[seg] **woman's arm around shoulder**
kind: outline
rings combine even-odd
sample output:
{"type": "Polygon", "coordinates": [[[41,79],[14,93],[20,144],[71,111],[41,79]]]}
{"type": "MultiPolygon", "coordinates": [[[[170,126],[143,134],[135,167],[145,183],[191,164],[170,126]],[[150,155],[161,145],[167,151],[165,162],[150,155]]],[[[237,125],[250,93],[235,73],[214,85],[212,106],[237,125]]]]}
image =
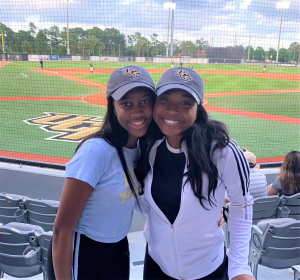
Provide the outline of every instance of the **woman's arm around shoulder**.
{"type": "Polygon", "coordinates": [[[72,233],[80,217],[88,199],[93,189],[93,187],[86,182],[71,178],[66,178],[66,179],[62,193],[58,212],[55,220],[53,232],[53,237],[52,252],[54,269],[56,280],[71,280],[72,258],[72,233]]]}

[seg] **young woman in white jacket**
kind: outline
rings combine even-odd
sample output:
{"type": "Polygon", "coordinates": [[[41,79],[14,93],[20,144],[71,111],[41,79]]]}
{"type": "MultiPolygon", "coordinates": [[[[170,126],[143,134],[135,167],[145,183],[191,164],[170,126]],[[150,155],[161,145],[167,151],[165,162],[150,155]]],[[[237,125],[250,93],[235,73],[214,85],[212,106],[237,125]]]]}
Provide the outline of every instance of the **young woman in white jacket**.
{"type": "Polygon", "coordinates": [[[151,124],[145,138],[140,141],[142,153],[136,172],[138,179],[144,183],[144,201],[149,204],[149,211],[144,233],[147,243],[144,267],[144,280],[180,279],[191,280],[199,279],[238,280],[253,280],[248,261],[248,251],[252,220],[252,208],[253,200],[248,191],[249,181],[249,167],[241,149],[237,145],[235,141],[229,139],[226,127],[222,122],[211,120],[203,106],[204,88],[202,79],[194,70],[179,67],[167,70],[159,80],[156,88],[157,96],[153,111],[153,118],[155,122],[151,124]],[[224,234],[217,224],[224,199],[226,189],[230,201],[229,210],[230,250],[228,260],[224,250],[224,234]]]}

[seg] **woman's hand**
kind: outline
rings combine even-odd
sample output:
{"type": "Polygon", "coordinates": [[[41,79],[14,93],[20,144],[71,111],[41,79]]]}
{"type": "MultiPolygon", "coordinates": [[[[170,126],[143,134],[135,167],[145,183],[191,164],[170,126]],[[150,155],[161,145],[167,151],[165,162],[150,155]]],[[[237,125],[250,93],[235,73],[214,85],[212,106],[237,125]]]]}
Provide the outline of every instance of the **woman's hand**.
{"type": "Polygon", "coordinates": [[[244,275],[235,276],[237,277],[232,278],[232,280],[255,280],[254,277],[251,276],[246,274],[242,274],[244,275]]]}
{"type": "Polygon", "coordinates": [[[221,211],[221,219],[216,223],[218,223],[218,227],[222,227],[224,223],[223,212],[223,208],[221,211]]]}

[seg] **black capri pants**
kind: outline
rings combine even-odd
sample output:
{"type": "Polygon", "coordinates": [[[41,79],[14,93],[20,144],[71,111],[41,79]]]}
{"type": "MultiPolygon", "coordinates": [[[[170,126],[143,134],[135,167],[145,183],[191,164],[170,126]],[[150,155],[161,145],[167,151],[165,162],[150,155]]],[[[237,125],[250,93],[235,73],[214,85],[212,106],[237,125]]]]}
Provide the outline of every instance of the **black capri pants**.
{"type": "MultiPolygon", "coordinates": [[[[77,280],[129,280],[130,266],[130,259],[129,246],[127,236],[117,243],[104,243],[95,241],[82,234],[80,236],[80,242],[78,256],[78,272],[77,280]]],[[[52,252],[52,239],[51,239],[48,252],[47,271],[48,280],[56,280],[53,267],[52,252]]],[[[73,270],[74,268],[74,263],[75,255],[73,251],[73,270]]],[[[75,232],[75,242],[77,240],[75,232]]],[[[76,248],[76,244],[74,244],[74,248],[76,248]]]]}

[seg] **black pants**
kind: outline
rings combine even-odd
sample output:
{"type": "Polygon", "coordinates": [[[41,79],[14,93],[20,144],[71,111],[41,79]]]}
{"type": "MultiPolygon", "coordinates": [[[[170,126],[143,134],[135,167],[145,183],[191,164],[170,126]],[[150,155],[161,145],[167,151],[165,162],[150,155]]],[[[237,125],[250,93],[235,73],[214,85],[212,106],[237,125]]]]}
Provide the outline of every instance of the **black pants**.
{"type": "MultiPolygon", "coordinates": [[[[143,279],[146,280],[156,280],[175,279],[165,274],[158,265],[151,257],[148,253],[148,245],[146,248],[144,267],[144,275],[143,279]]],[[[197,280],[228,280],[228,259],[226,254],[225,252],[224,260],[222,264],[212,273],[211,274],[197,280]]]]}
{"type": "MultiPolygon", "coordinates": [[[[116,243],[104,243],[95,241],[81,234],[80,238],[80,242],[78,258],[78,280],[129,280],[130,265],[128,240],[127,237],[116,243]]],[[[55,280],[52,257],[52,238],[50,241],[48,253],[47,270],[48,280],[55,280]]]]}

